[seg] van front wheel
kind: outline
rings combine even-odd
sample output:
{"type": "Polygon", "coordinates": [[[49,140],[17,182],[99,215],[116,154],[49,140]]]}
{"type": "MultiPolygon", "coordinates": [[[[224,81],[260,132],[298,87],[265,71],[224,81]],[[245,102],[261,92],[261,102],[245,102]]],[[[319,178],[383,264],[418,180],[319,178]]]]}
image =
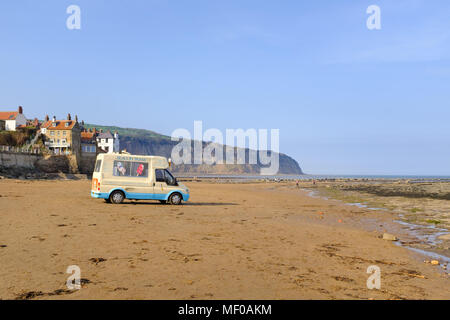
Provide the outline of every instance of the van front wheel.
{"type": "Polygon", "coordinates": [[[113,191],[110,196],[109,198],[112,204],[118,204],[122,203],[125,198],[123,192],[119,191],[113,191]]]}
{"type": "Polygon", "coordinates": [[[173,193],[169,198],[169,203],[173,205],[180,205],[182,201],[182,196],[181,194],[176,192],[177,193],[173,193]]]}

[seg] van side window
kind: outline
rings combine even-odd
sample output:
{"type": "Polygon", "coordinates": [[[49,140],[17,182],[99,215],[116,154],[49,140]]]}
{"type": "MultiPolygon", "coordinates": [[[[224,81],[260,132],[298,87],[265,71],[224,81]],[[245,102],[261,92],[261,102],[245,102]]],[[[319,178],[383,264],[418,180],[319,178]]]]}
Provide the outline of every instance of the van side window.
{"type": "Polygon", "coordinates": [[[131,162],[131,176],[134,177],[148,177],[148,163],[138,162],[131,162]]]}
{"type": "Polygon", "coordinates": [[[101,172],[100,171],[102,160],[97,160],[95,166],[95,170],[93,171],[97,172],[101,172]]]}
{"type": "Polygon", "coordinates": [[[142,162],[117,161],[114,161],[113,171],[113,175],[115,176],[136,177],[148,177],[148,163],[142,162]]]}
{"type": "Polygon", "coordinates": [[[165,182],[164,170],[158,169],[155,170],[156,182],[165,182]]]}

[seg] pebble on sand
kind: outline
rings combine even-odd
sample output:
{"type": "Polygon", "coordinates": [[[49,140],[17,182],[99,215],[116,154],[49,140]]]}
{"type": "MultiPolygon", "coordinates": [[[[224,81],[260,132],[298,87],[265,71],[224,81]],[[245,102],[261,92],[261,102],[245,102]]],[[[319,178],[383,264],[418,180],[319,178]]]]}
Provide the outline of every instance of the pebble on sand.
{"type": "Polygon", "coordinates": [[[397,241],[398,239],[397,237],[393,235],[388,233],[384,233],[382,238],[385,240],[392,241],[397,241]]]}
{"type": "Polygon", "coordinates": [[[439,265],[439,261],[435,260],[432,260],[431,263],[433,265],[439,265]]]}
{"type": "Polygon", "coordinates": [[[442,240],[450,240],[450,234],[447,234],[439,236],[439,239],[442,240]]]}

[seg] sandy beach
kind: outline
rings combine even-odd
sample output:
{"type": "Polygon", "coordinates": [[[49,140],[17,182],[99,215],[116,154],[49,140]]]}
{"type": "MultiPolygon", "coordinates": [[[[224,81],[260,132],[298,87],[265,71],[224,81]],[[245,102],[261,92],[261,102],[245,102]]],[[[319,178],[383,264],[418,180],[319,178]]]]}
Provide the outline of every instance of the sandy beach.
{"type": "Polygon", "coordinates": [[[127,201],[121,205],[113,205],[90,197],[90,180],[56,180],[28,181],[0,179],[0,299],[450,299],[450,282],[448,270],[423,262],[427,257],[380,238],[385,231],[393,233],[402,240],[409,237],[402,228],[396,228],[393,220],[399,219],[397,213],[389,210],[375,210],[347,205],[342,201],[310,197],[307,190],[298,189],[293,182],[277,183],[234,183],[186,182],[191,192],[191,200],[183,206],[173,206],[150,202],[127,201]],[[66,289],[67,269],[72,264],[81,268],[82,289],[73,291],[66,289]],[[367,267],[377,265],[381,270],[381,290],[368,290],[366,283],[368,278],[367,267]]]}

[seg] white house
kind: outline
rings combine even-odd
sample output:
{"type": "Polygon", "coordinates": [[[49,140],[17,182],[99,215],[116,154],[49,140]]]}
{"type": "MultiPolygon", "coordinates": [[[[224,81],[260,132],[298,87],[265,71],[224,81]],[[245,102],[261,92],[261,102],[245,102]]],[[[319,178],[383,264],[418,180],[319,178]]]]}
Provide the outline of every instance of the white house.
{"type": "Polygon", "coordinates": [[[103,150],[107,153],[119,152],[120,150],[120,145],[119,136],[117,132],[115,132],[113,137],[110,131],[105,132],[107,133],[100,133],[97,137],[97,146],[103,150]]]}
{"type": "Polygon", "coordinates": [[[23,125],[26,125],[26,118],[23,113],[23,107],[19,106],[17,111],[8,111],[0,112],[0,120],[4,121],[5,123],[5,130],[10,131],[16,131],[16,128],[23,125]]]}

